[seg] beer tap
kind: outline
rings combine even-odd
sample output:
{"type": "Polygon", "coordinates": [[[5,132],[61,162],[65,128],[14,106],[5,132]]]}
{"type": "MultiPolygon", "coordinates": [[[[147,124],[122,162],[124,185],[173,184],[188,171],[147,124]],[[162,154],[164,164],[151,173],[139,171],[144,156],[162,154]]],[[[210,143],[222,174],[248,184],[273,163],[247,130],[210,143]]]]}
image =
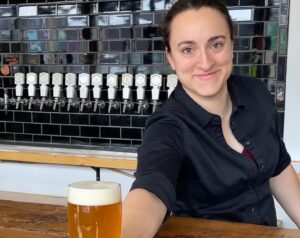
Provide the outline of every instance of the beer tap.
{"type": "Polygon", "coordinates": [[[145,96],[146,79],[146,75],[144,74],[136,74],[135,77],[135,85],[137,88],[136,92],[137,92],[138,110],[139,115],[142,111],[142,109],[147,109],[149,104],[144,102],[145,96]]]}
{"type": "Polygon", "coordinates": [[[8,106],[8,101],[9,97],[8,99],[8,93],[6,87],[4,90],[4,109],[6,114],[7,114],[8,106]]]}
{"type": "Polygon", "coordinates": [[[118,107],[118,103],[114,101],[116,97],[116,93],[118,85],[118,78],[116,74],[108,74],[107,77],[108,94],[109,104],[108,109],[108,113],[110,113],[112,108],[117,109],[118,107]]]}
{"type": "Polygon", "coordinates": [[[131,74],[125,73],[127,74],[122,74],[122,87],[123,85],[122,92],[122,97],[124,101],[123,104],[123,113],[125,113],[127,108],[130,110],[132,110],[134,105],[132,104],[134,103],[128,101],[131,99],[131,88],[133,85],[133,75],[131,74]]]}
{"type": "Polygon", "coordinates": [[[176,74],[171,74],[167,76],[167,80],[168,94],[168,98],[170,95],[174,90],[177,85],[178,81],[178,78],[176,74]]]}
{"type": "Polygon", "coordinates": [[[14,79],[16,86],[15,85],[16,98],[17,96],[16,105],[16,109],[20,108],[19,107],[20,102],[21,104],[21,98],[23,95],[23,86],[25,82],[25,77],[24,73],[19,73],[21,72],[14,74],[14,79]]]}
{"type": "Polygon", "coordinates": [[[83,73],[79,74],[79,80],[80,90],[79,88],[81,101],[80,108],[80,112],[82,112],[84,107],[84,106],[88,106],[88,102],[87,104],[86,100],[88,97],[90,82],[90,75],[86,73],[83,73]]]}
{"type": "Polygon", "coordinates": [[[99,101],[99,100],[101,97],[101,88],[103,84],[103,80],[102,75],[103,74],[96,73],[92,74],[92,80],[91,84],[93,85],[93,98],[95,99],[94,106],[94,112],[96,112],[99,105],[100,109],[101,109],[105,107],[105,104],[103,100],[99,101]]]}
{"type": "Polygon", "coordinates": [[[49,73],[44,72],[40,72],[42,73],[39,73],[39,77],[40,91],[40,95],[42,98],[40,104],[40,110],[42,110],[47,96],[48,96],[48,87],[50,80],[50,78],[49,73]]]}
{"type": "Polygon", "coordinates": [[[31,106],[32,106],[36,91],[37,78],[37,74],[33,72],[31,72],[26,74],[26,81],[28,85],[28,92],[29,100],[28,109],[31,110],[31,106]]]}
{"type": "Polygon", "coordinates": [[[74,73],[67,73],[65,77],[66,93],[68,100],[67,111],[69,111],[75,97],[76,78],[76,74],[74,73]]]}
{"type": "Polygon", "coordinates": [[[150,86],[152,87],[151,91],[152,97],[152,102],[153,104],[152,111],[153,113],[156,109],[158,103],[160,91],[160,87],[162,86],[162,75],[158,74],[152,74],[150,77],[150,86]]]}
{"type": "Polygon", "coordinates": [[[54,73],[52,76],[52,85],[54,85],[53,88],[53,96],[54,98],[53,109],[55,112],[56,106],[59,102],[60,96],[61,98],[61,89],[63,82],[63,75],[60,73],[54,73]]]}

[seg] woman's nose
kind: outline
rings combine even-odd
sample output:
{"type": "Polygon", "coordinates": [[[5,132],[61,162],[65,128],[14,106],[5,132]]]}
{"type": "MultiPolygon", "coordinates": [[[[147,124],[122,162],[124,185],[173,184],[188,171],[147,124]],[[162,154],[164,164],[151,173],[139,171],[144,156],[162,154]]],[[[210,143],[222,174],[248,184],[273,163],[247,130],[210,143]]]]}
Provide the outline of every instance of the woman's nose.
{"type": "Polygon", "coordinates": [[[197,58],[197,67],[202,70],[205,71],[206,71],[210,70],[213,65],[213,60],[210,54],[206,51],[201,51],[203,52],[199,52],[199,54],[197,58]]]}

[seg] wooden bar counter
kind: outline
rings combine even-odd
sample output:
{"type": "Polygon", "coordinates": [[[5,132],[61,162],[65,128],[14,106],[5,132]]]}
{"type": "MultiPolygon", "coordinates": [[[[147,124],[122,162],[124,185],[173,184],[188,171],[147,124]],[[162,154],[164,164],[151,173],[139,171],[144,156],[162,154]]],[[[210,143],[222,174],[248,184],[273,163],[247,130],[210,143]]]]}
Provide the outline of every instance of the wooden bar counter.
{"type": "MultiPolygon", "coordinates": [[[[0,200],[0,238],[68,238],[67,225],[66,205],[38,204],[40,203],[25,202],[6,200],[0,200]]],[[[300,238],[300,231],[296,230],[273,228],[269,227],[245,224],[207,220],[203,219],[181,218],[171,217],[163,225],[158,233],[155,237],[158,238],[300,238]]]]}

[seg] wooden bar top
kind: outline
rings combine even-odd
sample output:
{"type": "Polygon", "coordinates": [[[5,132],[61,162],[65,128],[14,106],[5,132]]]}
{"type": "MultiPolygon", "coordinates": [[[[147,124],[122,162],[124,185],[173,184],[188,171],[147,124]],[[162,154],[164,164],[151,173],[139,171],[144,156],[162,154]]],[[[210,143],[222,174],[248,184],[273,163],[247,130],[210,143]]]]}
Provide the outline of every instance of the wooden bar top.
{"type": "MultiPolygon", "coordinates": [[[[62,205],[56,205],[32,203],[4,200],[0,200],[0,238],[68,238],[66,206],[62,205]]],[[[300,231],[296,230],[275,228],[255,225],[236,223],[218,221],[202,219],[171,217],[162,226],[155,238],[232,238],[300,238],[300,231]]]]}
{"type": "Polygon", "coordinates": [[[54,148],[22,146],[16,146],[0,145],[0,161],[26,162],[28,163],[51,164],[66,165],[83,166],[103,168],[135,170],[137,165],[136,153],[122,152],[105,151],[97,150],[90,150],[63,148],[54,148]]]}

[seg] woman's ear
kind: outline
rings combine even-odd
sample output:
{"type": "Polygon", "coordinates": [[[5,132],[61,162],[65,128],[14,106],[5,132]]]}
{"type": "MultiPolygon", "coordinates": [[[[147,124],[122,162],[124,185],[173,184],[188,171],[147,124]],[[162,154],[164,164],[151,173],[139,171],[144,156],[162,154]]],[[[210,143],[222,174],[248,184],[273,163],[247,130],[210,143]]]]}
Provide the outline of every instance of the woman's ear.
{"type": "Polygon", "coordinates": [[[170,50],[168,50],[167,46],[165,49],[165,54],[172,69],[173,70],[175,71],[175,65],[173,59],[172,54],[170,50]]]}

